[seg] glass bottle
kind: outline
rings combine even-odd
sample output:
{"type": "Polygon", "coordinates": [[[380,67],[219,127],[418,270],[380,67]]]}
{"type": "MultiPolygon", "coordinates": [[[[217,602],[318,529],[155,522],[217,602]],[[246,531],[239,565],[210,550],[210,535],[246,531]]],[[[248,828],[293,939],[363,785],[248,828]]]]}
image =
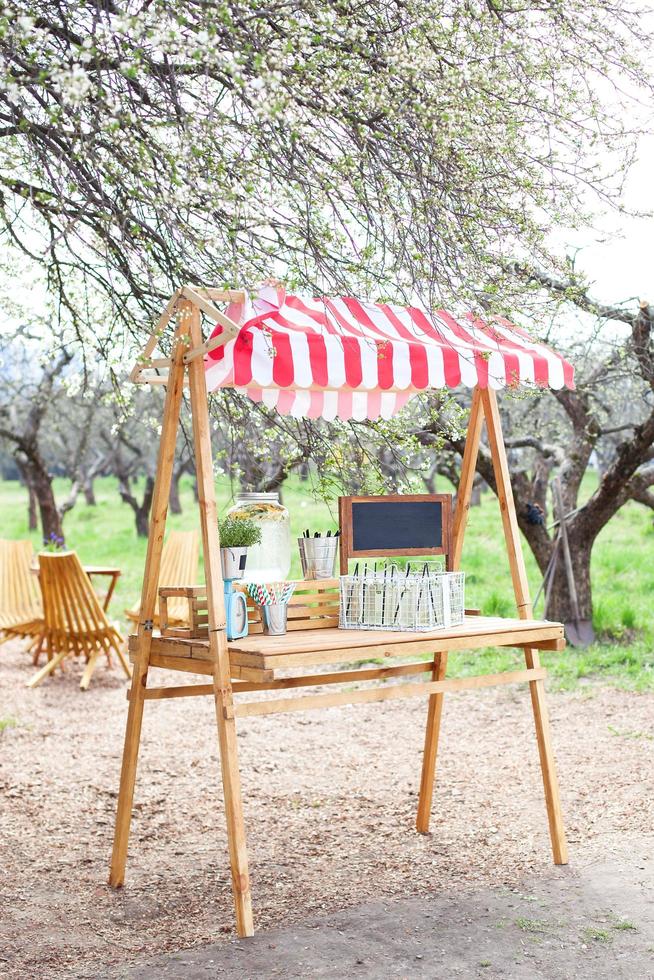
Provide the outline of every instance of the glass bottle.
{"type": "Polygon", "coordinates": [[[248,548],[246,565],[244,577],[245,581],[269,582],[285,580],[288,576],[291,564],[290,520],[288,511],[279,500],[279,494],[275,492],[264,493],[252,492],[238,493],[235,504],[227,511],[228,517],[254,520],[261,528],[261,543],[248,548]]]}

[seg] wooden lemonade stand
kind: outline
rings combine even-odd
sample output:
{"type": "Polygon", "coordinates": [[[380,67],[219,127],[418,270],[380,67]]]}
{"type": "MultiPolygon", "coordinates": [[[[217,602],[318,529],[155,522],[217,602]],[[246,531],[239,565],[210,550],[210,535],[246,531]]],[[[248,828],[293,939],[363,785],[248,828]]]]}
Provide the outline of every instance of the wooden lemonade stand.
{"type": "MultiPolygon", "coordinates": [[[[238,760],[236,718],[412,697],[429,696],[416,828],[425,834],[429,827],[444,692],[516,683],[529,684],[554,862],[567,864],[567,853],[544,689],[546,672],[539,662],[539,650],[560,651],[565,645],[562,625],[533,619],[526,574],[495,389],[524,382],[573,387],[573,369],[561,357],[503,320],[487,324],[475,319],[349,300],[309,300],[288,296],[278,285],[265,285],[253,301],[246,292],[184,286],[173,295],[130,378],[135,382],[167,386],[138,626],[129,643],[133,667],[110,878],[113,887],[123,886],[144,702],[186,696],[213,696],[215,705],[238,936],[254,934],[238,760]],[[360,418],[393,415],[411,396],[431,387],[453,387],[462,382],[472,387],[472,404],[454,516],[444,546],[449,570],[459,568],[483,422],[491,451],[517,609],[517,618],[467,616],[461,626],[424,633],[338,629],[338,579],[298,583],[289,611],[289,633],[266,637],[255,620],[246,639],[227,642],[208,409],[208,388],[233,387],[279,411],[301,417],[360,418]],[[206,588],[185,588],[195,615],[188,632],[165,636],[152,627],[182,396],[189,384],[206,588]],[[452,679],[446,677],[448,651],[492,646],[523,648],[526,668],[504,673],[452,679]],[[207,682],[164,687],[150,684],[152,667],[207,677],[207,682]],[[153,357],[159,338],[171,319],[177,320],[170,357],[153,357]],[[401,684],[349,689],[354,682],[401,677],[401,684]],[[247,700],[248,692],[283,692],[275,699],[247,700]],[[364,659],[384,659],[384,666],[348,667],[364,659]],[[203,339],[203,315],[216,326],[209,340],[203,339]],[[289,696],[285,692],[324,686],[329,690],[289,696]],[[301,668],[300,675],[284,676],[287,668],[301,668]],[[225,313],[215,304],[229,304],[225,313]]],[[[345,535],[341,556],[342,573],[351,547],[345,535]]]]}

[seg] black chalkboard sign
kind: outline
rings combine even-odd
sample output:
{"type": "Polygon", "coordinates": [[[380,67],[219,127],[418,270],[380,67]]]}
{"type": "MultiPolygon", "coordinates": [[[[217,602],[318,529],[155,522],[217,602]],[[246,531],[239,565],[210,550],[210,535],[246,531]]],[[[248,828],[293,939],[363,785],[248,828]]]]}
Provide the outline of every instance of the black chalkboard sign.
{"type": "Polygon", "coordinates": [[[346,575],[348,559],[366,557],[378,558],[406,556],[449,555],[451,522],[451,494],[420,495],[398,495],[339,498],[339,509],[341,544],[341,573],[346,575]]]}

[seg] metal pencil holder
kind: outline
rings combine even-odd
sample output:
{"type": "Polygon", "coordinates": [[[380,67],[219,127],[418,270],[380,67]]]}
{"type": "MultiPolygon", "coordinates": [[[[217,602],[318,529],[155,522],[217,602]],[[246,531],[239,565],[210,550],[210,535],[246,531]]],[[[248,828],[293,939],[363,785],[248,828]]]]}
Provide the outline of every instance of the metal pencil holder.
{"type": "Polygon", "coordinates": [[[303,578],[310,580],[334,578],[335,565],[338,545],[338,537],[304,537],[298,538],[298,544],[302,568],[303,578]]]}
{"type": "Polygon", "coordinates": [[[447,628],[462,624],[464,617],[464,595],[465,573],[426,569],[421,572],[400,573],[394,568],[345,576],[340,577],[340,606],[339,627],[346,629],[391,630],[404,631],[428,631],[447,628]]]}
{"type": "Polygon", "coordinates": [[[284,635],[287,631],[287,619],[288,603],[262,605],[258,607],[260,611],[262,626],[262,630],[265,635],[284,635]]]}

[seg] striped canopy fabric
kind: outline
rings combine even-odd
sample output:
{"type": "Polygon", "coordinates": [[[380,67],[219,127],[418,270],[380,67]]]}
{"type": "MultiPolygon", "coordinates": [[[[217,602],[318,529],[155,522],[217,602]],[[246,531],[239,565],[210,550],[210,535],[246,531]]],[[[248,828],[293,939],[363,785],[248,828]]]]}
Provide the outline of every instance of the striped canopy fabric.
{"type": "MultiPolygon", "coordinates": [[[[207,354],[204,362],[209,391],[229,386],[276,411],[299,418],[356,419],[390,418],[415,395],[430,388],[466,386],[498,389],[526,384],[553,388],[574,387],[574,369],[563,357],[501,317],[486,322],[471,314],[458,318],[443,310],[431,311],[418,307],[366,302],[351,298],[303,298],[287,294],[281,285],[263,285],[255,299],[230,306],[226,314],[241,327],[237,336],[207,354]]],[[[219,336],[224,328],[218,324],[211,337],[219,336]]]]}

